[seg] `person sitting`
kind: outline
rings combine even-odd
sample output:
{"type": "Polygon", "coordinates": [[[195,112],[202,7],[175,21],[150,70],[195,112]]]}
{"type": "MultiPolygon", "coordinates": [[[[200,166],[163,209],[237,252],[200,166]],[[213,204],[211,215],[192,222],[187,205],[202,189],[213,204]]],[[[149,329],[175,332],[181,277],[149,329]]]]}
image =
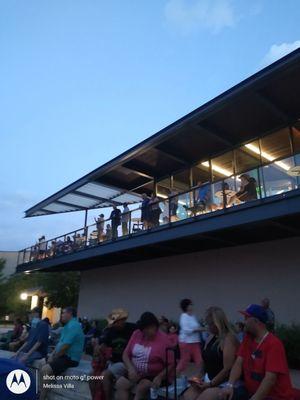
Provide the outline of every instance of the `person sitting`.
{"type": "Polygon", "coordinates": [[[28,337],[24,344],[18,350],[13,357],[28,366],[32,365],[33,361],[47,357],[49,337],[49,324],[43,320],[38,322],[36,326],[31,326],[28,337]]]}
{"type": "MultiPolygon", "coordinates": [[[[99,390],[103,389],[106,400],[112,398],[112,391],[113,385],[120,377],[125,375],[126,369],[122,359],[124,351],[133,333],[136,329],[136,325],[132,323],[127,322],[128,316],[128,312],[121,308],[119,309],[115,309],[108,315],[107,319],[108,325],[99,339],[99,346],[95,348],[95,353],[108,354],[107,350],[110,349],[110,356],[106,368],[102,374],[103,378],[102,383],[102,388],[97,389],[99,390]]],[[[92,394],[95,396],[95,391],[92,384],[90,386],[92,394]]]]}
{"type": "Polygon", "coordinates": [[[235,323],[235,326],[236,336],[240,343],[243,341],[244,337],[244,328],[245,326],[243,322],[239,321],[235,323]]]}
{"type": "Polygon", "coordinates": [[[166,319],[166,317],[162,315],[158,320],[159,320],[159,329],[163,332],[168,333],[169,325],[169,321],[167,317],[166,319]]]}
{"type": "Polygon", "coordinates": [[[137,324],[138,328],[133,334],[123,354],[123,361],[127,369],[127,376],[120,377],[116,385],[116,400],[127,400],[133,390],[135,391],[134,400],[140,400],[146,398],[149,394],[150,388],[158,389],[167,379],[166,372],[166,350],[169,346],[169,340],[167,334],[159,330],[159,321],[152,312],[144,312],[141,316],[137,324]]]}
{"type": "Polygon", "coordinates": [[[16,320],[14,322],[14,327],[13,332],[11,337],[11,341],[18,341],[21,336],[23,332],[23,325],[24,325],[21,319],[20,318],[16,318],[16,320]]]}
{"type": "Polygon", "coordinates": [[[21,335],[17,338],[11,341],[8,346],[10,352],[15,352],[24,344],[28,337],[29,333],[29,327],[22,323],[22,331],[21,335]]]}
{"type": "Polygon", "coordinates": [[[206,311],[205,318],[205,322],[208,328],[210,334],[206,341],[202,352],[203,360],[203,371],[200,371],[201,378],[195,377],[190,380],[192,385],[187,391],[184,396],[184,400],[218,400],[222,388],[228,379],[230,371],[235,361],[237,351],[239,343],[231,326],[223,310],[218,307],[211,307],[206,311]]]}
{"type": "Polygon", "coordinates": [[[293,393],[285,351],[282,342],[273,334],[267,330],[267,325],[268,317],[264,308],[260,305],[252,304],[246,310],[241,312],[245,317],[245,329],[246,335],[238,351],[235,363],[231,371],[228,383],[222,392],[222,398],[227,399],[254,399],[258,400],[271,399],[291,400],[293,397],[293,393]],[[243,375],[244,387],[240,387],[236,383],[243,375]]]}
{"type": "Polygon", "coordinates": [[[47,364],[42,367],[40,381],[41,385],[40,400],[45,400],[47,396],[47,390],[43,385],[43,377],[47,375],[50,376],[57,376],[63,373],[67,368],[78,366],[80,360],[83,352],[84,344],[84,335],[81,326],[76,317],[76,310],[72,307],[66,307],[62,312],[61,320],[64,325],[59,341],[56,346],[54,352],[48,357],[47,364]]]}
{"type": "Polygon", "coordinates": [[[179,346],[178,348],[179,343],[178,332],[179,329],[177,324],[172,322],[169,324],[168,331],[168,336],[170,344],[170,347],[175,348],[177,348],[177,346],[179,351],[179,346]]]}
{"type": "Polygon", "coordinates": [[[203,182],[199,181],[197,183],[197,188],[195,191],[195,205],[198,207],[199,211],[204,211],[206,210],[210,207],[211,203],[211,188],[209,183],[203,184],[203,182]]]}
{"type": "Polygon", "coordinates": [[[240,189],[234,196],[232,196],[228,202],[228,205],[237,204],[257,199],[257,185],[256,180],[249,175],[247,174],[243,174],[238,178],[241,180],[241,184],[240,189]]]}

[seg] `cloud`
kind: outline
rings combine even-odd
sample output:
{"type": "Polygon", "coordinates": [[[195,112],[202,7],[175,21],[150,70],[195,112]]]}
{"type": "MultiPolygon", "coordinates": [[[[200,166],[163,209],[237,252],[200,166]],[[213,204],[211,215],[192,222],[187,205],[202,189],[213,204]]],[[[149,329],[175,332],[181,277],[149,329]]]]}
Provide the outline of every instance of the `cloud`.
{"type": "Polygon", "coordinates": [[[277,44],[273,44],[268,51],[262,60],[261,63],[262,66],[266,66],[272,63],[281,58],[300,47],[300,40],[297,40],[291,43],[282,43],[278,45],[277,44]]]}
{"type": "Polygon", "coordinates": [[[197,31],[200,29],[205,29],[215,34],[219,33],[222,29],[234,27],[237,19],[232,5],[231,0],[168,0],[168,1],[165,7],[165,17],[168,24],[169,25],[175,28],[180,32],[186,35],[197,31]]]}

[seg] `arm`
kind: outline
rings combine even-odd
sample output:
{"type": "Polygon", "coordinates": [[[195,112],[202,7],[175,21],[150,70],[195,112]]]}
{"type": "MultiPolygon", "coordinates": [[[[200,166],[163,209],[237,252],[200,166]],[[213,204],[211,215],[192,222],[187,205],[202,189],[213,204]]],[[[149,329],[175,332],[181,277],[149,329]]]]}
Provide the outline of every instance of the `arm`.
{"type": "Polygon", "coordinates": [[[123,354],[123,361],[127,370],[128,370],[128,376],[131,381],[135,382],[137,381],[139,377],[137,372],[126,350],[125,350],[123,354]]]}
{"type": "Polygon", "coordinates": [[[68,344],[63,344],[58,352],[54,352],[53,357],[56,358],[61,356],[64,355],[69,348],[71,346],[68,344]]]}
{"type": "Polygon", "coordinates": [[[266,398],[270,392],[272,388],[276,382],[277,376],[277,374],[272,372],[266,372],[266,374],[259,387],[255,394],[251,397],[251,400],[262,400],[266,398]]]}
{"type": "Polygon", "coordinates": [[[24,361],[29,358],[30,355],[35,351],[37,351],[41,344],[41,342],[37,341],[28,352],[26,352],[22,358],[24,361]]]}
{"type": "Polygon", "coordinates": [[[239,378],[240,378],[242,374],[243,362],[243,358],[239,356],[238,356],[232,368],[229,378],[228,385],[222,391],[222,398],[225,399],[231,400],[233,396],[234,392],[234,385],[239,378]]]}
{"type": "Polygon", "coordinates": [[[27,346],[28,342],[27,340],[25,343],[24,341],[24,343],[15,354],[13,357],[17,357],[23,349],[27,346]]]}

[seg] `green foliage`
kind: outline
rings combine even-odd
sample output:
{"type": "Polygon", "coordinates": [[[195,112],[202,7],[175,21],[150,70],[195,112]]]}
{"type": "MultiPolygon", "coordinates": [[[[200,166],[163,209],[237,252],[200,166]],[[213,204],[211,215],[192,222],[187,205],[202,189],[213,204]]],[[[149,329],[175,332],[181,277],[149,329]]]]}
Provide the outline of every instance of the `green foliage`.
{"type": "Polygon", "coordinates": [[[10,314],[24,318],[25,314],[30,308],[30,298],[25,301],[20,299],[20,294],[29,290],[39,290],[47,294],[47,307],[51,308],[56,307],[77,306],[80,278],[79,273],[75,272],[43,273],[41,272],[29,274],[13,274],[2,283],[1,282],[1,261],[0,264],[0,318],[4,316],[10,314]]]}
{"type": "Polygon", "coordinates": [[[76,272],[63,272],[53,273],[40,273],[40,285],[47,294],[47,300],[46,304],[48,308],[57,307],[62,307],[70,306],[77,307],[79,290],[80,280],[80,274],[76,272]]]}
{"type": "Polygon", "coordinates": [[[300,369],[300,325],[293,324],[291,325],[279,325],[276,329],[276,334],[282,341],[285,347],[286,352],[289,365],[290,368],[295,369],[300,369]]]}

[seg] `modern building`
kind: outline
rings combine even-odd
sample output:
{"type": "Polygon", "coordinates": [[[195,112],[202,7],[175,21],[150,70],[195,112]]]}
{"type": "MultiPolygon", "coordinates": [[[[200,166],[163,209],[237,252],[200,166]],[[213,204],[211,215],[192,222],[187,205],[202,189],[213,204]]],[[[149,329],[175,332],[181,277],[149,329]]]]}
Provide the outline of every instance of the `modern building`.
{"type": "Polygon", "coordinates": [[[300,256],[300,48],[215,98],[122,154],[27,210],[26,217],[80,211],[87,213],[89,209],[117,207],[122,210],[124,202],[129,204],[130,212],[122,215],[120,226],[118,216],[77,230],[24,250],[20,251],[17,272],[80,270],[82,279],[78,312],[89,317],[104,316],[114,307],[126,307],[134,320],[146,309],[177,319],[179,313],[178,302],[183,297],[192,298],[200,316],[209,305],[221,305],[233,320],[238,319],[237,310],[266,296],[270,297],[278,322],[300,322],[300,316],[297,306],[300,302],[300,256]],[[141,202],[142,195],[156,194],[152,203],[141,202]]]}

